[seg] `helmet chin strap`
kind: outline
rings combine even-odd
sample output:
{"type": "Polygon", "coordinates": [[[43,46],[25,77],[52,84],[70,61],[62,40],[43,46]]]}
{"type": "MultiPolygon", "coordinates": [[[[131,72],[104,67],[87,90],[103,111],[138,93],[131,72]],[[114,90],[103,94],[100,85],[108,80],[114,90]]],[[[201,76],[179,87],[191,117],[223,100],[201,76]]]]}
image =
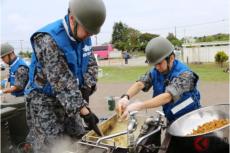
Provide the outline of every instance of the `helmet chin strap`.
{"type": "Polygon", "coordinates": [[[163,74],[166,74],[170,72],[170,56],[166,57],[165,59],[167,63],[167,69],[164,73],[163,71],[163,74]]]}
{"type": "Polygon", "coordinates": [[[167,70],[169,73],[170,69],[170,59],[168,59],[167,62],[167,70]]]}
{"type": "Polygon", "coordinates": [[[10,54],[7,55],[9,63],[8,62],[9,66],[11,63],[11,59],[10,54]]]}
{"type": "Polygon", "coordinates": [[[73,37],[78,41],[82,41],[78,36],[77,32],[78,34],[78,24],[76,20],[74,20],[74,30],[73,37]]]}

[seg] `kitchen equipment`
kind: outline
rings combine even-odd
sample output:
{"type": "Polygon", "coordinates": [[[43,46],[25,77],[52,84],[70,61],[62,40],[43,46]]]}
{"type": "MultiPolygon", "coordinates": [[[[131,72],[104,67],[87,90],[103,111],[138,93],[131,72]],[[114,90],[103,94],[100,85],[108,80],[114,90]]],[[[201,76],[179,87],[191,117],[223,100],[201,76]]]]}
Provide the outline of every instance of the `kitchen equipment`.
{"type": "Polygon", "coordinates": [[[123,152],[127,152],[128,146],[128,136],[127,138],[128,131],[127,129],[130,124],[130,128],[132,128],[131,125],[132,123],[133,127],[133,128],[137,129],[132,131],[133,135],[134,133],[134,137],[137,137],[141,128],[141,126],[144,123],[146,116],[143,116],[139,115],[135,116],[136,120],[136,127],[134,127],[135,122],[133,119],[131,123],[130,121],[130,120],[123,121],[119,121],[118,116],[115,114],[114,114],[107,120],[98,125],[100,129],[104,135],[104,137],[98,137],[94,131],[91,131],[87,133],[87,134],[83,136],[82,141],[84,143],[96,146],[101,146],[109,148],[110,152],[111,150],[115,150],[121,153],[123,150],[123,152]]]}
{"type": "Polygon", "coordinates": [[[163,125],[162,114],[157,118],[151,116],[151,117],[145,115],[135,114],[138,112],[129,112],[129,120],[120,122],[118,118],[115,114],[107,120],[98,125],[104,135],[103,137],[97,137],[94,131],[90,131],[83,137],[81,142],[78,143],[81,145],[86,145],[90,147],[95,146],[93,147],[103,149],[100,147],[105,147],[107,153],[124,153],[131,152],[144,153],[148,152],[153,153],[157,153],[158,149],[160,149],[161,132],[161,128],[158,127],[163,125]]]}
{"type": "Polygon", "coordinates": [[[211,106],[201,108],[184,115],[173,122],[168,129],[168,133],[172,136],[167,153],[185,153],[183,152],[190,153],[228,153],[229,151],[229,124],[214,130],[201,134],[194,135],[190,135],[188,134],[192,132],[192,130],[197,128],[198,126],[210,121],[217,119],[229,119],[229,104],[221,104],[217,105],[211,106]]]}

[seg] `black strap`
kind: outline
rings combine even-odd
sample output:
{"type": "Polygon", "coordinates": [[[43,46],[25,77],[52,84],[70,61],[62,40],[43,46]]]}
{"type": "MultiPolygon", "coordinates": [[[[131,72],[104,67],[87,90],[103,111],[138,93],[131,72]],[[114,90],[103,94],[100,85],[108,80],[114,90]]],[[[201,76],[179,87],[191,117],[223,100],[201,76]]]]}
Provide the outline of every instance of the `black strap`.
{"type": "Polygon", "coordinates": [[[126,96],[129,101],[130,97],[128,94],[124,94],[119,98],[122,98],[126,96]]]}

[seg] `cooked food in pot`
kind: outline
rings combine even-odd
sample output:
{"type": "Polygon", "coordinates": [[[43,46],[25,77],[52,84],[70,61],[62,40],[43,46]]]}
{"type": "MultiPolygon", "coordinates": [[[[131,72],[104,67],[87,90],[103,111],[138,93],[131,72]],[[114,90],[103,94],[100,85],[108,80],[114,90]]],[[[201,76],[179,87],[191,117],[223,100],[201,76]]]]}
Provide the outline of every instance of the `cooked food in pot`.
{"type": "Polygon", "coordinates": [[[219,120],[214,120],[203,124],[199,126],[198,127],[197,129],[193,129],[192,133],[188,134],[189,135],[194,135],[206,133],[210,131],[212,131],[216,129],[224,126],[230,123],[229,120],[230,119],[217,119],[219,120]]]}

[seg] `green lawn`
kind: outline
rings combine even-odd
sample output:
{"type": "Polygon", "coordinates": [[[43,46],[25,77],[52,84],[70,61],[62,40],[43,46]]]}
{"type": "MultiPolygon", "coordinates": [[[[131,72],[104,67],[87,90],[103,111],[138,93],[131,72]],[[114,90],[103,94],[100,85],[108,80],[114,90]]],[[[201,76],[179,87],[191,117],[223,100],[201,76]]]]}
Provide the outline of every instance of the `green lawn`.
{"type": "MultiPolygon", "coordinates": [[[[135,81],[142,75],[150,69],[150,67],[143,66],[129,67],[121,67],[123,66],[118,67],[114,67],[110,66],[111,67],[102,67],[103,73],[103,77],[99,78],[99,82],[115,83],[122,82],[133,82],[135,81]]],[[[195,65],[193,64],[189,65],[191,69],[199,75],[200,79],[200,80],[205,81],[224,82],[228,82],[229,80],[229,74],[223,72],[223,68],[218,67],[217,65],[212,63],[213,64],[205,64],[195,65]]]]}
{"type": "Polygon", "coordinates": [[[132,82],[137,80],[141,74],[145,74],[148,70],[151,67],[138,66],[126,67],[122,66],[116,67],[108,66],[110,67],[102,67],[103,73],[103,77],[99,78],[99,81],[102,82],[114,83],[123,82],[132,82]]]}
{"type": "Polygon", "coordinates": [[[226,69],[227,65],[223,68],[220,68],[217,64],[211,63],[207,64],[194,65],[189,65],[191,69],[197,73],[202,81],[212,81],[217,82],[221,81],[222,82],[226,81],[227,83],[229,80],[229,73],[222,72],[224,71],[222,70],[226,69]]]}

